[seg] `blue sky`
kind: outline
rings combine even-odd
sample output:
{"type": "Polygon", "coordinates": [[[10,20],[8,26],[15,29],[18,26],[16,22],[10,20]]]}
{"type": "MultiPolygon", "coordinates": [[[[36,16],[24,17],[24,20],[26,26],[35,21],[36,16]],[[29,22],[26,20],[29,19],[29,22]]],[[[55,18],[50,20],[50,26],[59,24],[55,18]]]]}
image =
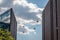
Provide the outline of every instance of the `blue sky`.
{"type": "Polygon", "coordinates": [[[43,8],[44,8],[48,1],[49,0],[27,0],[28,2],[32,2],[33,4],[37,4],[38,7],[43,8]]]}
{"type": "Polygon", "coordinates": [[[42,40],[42,12],[48,1],[49,0],[0,0],[0,11],[1,9],[0,14],[6,10],[10,9],[8,8],[13,8],[16,18],[17,22],[17,40],[42,40]]]}

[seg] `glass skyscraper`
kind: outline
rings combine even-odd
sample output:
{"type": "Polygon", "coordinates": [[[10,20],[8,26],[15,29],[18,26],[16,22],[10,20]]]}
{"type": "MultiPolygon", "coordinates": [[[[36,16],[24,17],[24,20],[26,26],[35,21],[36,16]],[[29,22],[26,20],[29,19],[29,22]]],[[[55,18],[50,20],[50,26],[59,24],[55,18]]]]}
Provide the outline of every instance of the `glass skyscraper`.
{"type": "Polygon", "coordinates": [[[6,11],[6,12],[0,15],[0,28],[7,29],[11,30],[10,29],[10,11],[6,11]]]}
{"type": "Polygon", "coordinates": [[[7,29],[11,32],[11,34],[14,38],[16,40],[17,30],[17,24],[15,16],[13,11],[12,8],[8,10],[7,11],[0,15],[0,28],[7,29]]]}

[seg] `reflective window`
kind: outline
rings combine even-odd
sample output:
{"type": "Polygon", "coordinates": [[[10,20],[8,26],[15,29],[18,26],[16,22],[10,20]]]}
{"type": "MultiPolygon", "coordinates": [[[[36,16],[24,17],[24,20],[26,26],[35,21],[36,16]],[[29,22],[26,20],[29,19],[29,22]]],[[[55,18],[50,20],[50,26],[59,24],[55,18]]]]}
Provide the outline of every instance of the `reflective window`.
{"type": "Polygon", "coordinates": [[[0,28],[6,29],[10,30],[10,11],[6,11],[6,12],[0,15],[0,28]]]}
{"type": "Polygon", "coordinates": [[[1,21],[7,23],[11,22],[10,21],[10,12],[8,11],[4,13],[1,15],[1,21]]]}

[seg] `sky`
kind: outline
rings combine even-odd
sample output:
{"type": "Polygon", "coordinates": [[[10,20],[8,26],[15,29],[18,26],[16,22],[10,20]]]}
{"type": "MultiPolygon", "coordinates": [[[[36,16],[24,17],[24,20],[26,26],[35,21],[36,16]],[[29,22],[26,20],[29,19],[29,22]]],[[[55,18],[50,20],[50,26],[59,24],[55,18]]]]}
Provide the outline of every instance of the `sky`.
{"type": "Polygon", "coordinates": [[[42,12],[46,5],[48,1],[49,0],[0,0],[0,14],[1,14],[5,11],[11,8],[13,8],[14,13],[16,17],[17,23],[17,40],[42,40],[42,12]]]}

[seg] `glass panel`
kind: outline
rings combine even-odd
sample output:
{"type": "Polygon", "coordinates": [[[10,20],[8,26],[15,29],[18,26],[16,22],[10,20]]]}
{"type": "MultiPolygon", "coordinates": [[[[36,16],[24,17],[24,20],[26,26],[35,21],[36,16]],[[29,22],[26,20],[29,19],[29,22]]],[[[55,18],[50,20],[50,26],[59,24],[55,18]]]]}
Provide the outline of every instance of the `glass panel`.
{"type": "Polygon", "coordinates": [[[6,12],[0,15],[0,28],[6,29],[10,30],[10,11],[6,11],[6,12]]]}
{"type": "Polygon", "coordinates": [[[10,23],[10,12],[8,11],[4,13],[1,15],[1,21],[6,23],[10,23]]]}

